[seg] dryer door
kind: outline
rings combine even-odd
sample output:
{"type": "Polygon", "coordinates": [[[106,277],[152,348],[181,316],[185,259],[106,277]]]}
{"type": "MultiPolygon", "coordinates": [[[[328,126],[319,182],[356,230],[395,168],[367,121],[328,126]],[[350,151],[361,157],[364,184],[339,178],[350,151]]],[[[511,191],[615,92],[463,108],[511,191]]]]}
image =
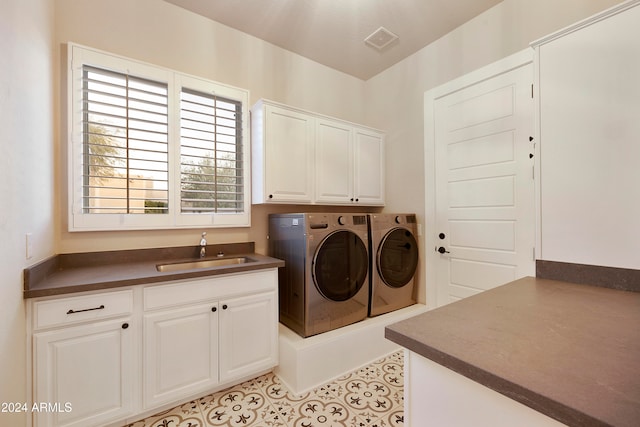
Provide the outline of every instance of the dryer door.
{"type": "Polygon", "coordinates": [[[416,271],[418,260],[418,246],[416,240],[413,235],[409,230],[402,228],[395,228],[387,233],[383,238],[379,246],[377,254],[377,268],[380,277],[386,285],[395,288],[399,288],[407,284],[413,277],[416,271]]]}
{"type": "Polygon", "coordinates": [[[367,279],[368,267],[368,255],[366,246],[358,235],[348,230],[339,230],[328,235],[319,245],[314,257],[313,278],[316,288],[324,297],[334,301],[345,301],[357,294],[367,279]]]}

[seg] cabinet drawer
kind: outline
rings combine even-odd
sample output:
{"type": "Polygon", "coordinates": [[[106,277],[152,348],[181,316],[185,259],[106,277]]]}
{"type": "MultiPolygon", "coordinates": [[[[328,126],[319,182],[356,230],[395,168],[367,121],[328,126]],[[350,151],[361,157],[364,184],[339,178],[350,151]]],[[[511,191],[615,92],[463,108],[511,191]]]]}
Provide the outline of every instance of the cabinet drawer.
{"type": "Polygon", "coordinates": [[[128,290],[114,292],[102,293],[72,297],[43,300],[35,302],[33,307],[33,324],[34,330],[51,327],[113,317],[133,313],[133,290],[128,290]]]}
{"type": "Polygon", "coordinates": [[[148,286],[144,290],[144,311],[151,310],[224,298],[249,293],[277,290],[277,268],[256,271],[216,276],[204,279],[181,281],[163,285],[148,286]]]}

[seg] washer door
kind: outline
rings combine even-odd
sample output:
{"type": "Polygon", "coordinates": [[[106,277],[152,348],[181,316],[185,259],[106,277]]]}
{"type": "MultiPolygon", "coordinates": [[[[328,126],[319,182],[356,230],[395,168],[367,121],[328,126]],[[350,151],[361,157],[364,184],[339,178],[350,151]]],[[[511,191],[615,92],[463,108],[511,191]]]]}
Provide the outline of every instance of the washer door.
{"type": "Polygon", "coordinates": [[[407,284],[414,277],[418,262],[418,245],[413,235],[409,230],[402,228],[395,228],[386,234],[383,238],[378,249],[377,256],[377,266],[379,275],[385,284],[394,288],[399,288],[407,284]]]}
{"type": "Polygon", "coordinates": [[[325,298],[335,301],[345,301],[355,296],[364,284],[367,277],[369,263],[367,249],[361,238],[353,232],[346,230],[339,230],[328,235],[319,246],[314,256],[313,277],[316,288],[325,298]]]}

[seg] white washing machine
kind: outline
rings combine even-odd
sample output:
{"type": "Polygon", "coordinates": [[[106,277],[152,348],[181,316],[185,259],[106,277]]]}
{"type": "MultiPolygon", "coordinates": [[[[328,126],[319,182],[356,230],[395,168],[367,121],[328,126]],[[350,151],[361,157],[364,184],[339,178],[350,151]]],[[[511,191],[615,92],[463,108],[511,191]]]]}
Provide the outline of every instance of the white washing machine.
{"type": "Polygon", "coordinates": [[[366,214],[301,213],[297,214],[270,214],[269,219],[269,256],[285,260],[285,267],[279,269],[279,302],[280,322],[304,337],[321,333],[354,323],[366,318],[368,314],[369,286],[368,218],[366,214]]]}
{"type": "Polygon", "coordinates": [[[419,250],[417,240],[417,223],[415,214],[388,214],[369,214],[370,236],[371,242],[370,252],[371,258],[369,316],[375,316],[409,306],[416,303],[416,294],[415,277],[419,261],[419,250]]]}

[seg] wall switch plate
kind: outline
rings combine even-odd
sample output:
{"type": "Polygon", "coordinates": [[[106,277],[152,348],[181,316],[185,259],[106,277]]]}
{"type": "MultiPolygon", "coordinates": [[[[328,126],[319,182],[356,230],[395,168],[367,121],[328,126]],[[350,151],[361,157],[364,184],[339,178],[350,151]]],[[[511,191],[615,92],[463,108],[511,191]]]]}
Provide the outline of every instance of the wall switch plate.
{"type": "Polygon", "coordinates": [[[32,233],[26,233],[26,251],[25,256],[26,254],[26,259],[31,259],[33,256],[33,238],[32,233]]]}

